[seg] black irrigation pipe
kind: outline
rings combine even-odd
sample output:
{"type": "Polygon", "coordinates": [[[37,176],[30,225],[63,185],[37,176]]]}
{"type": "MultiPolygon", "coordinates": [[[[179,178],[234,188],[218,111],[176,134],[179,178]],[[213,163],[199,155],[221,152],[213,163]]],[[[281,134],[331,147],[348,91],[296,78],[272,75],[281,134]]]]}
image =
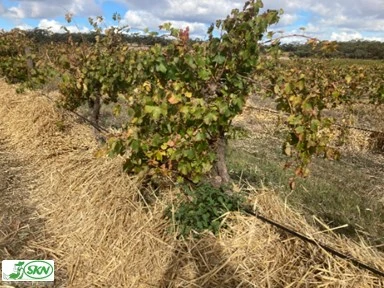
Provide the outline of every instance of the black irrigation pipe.
{"type": "Polygon", "coordinates": [[[71,113],[75,115],[81,119],[85,121],[95,128],[97,130],[100,132],[108,133],[110,132],[106,129],[97,124],[83,116],[78,113],[77,112],[65,109],[66,111],[71,113]]]}
{"type": "MultiPolygon", "coordinates": [[[[384,136],[384,132],[370,129],[366,128],[359,127],[346,125],[343,125],[335,123],[334,126],[336,126],[344,128],[357,130],[374,133],[377,134],[383,134],[384,136]]],[[[244,108],[246,109],[249,108],[251,109],[268,112],[272,114],[280,114],[280,112],[278,111],[263,107],[248,106],[244,108]]],[[[287,115],[289,114],[285,113],[283,113],[287,115]]]]}
{"type": "Polygon", "coordinates": [[[370,129],[366,128],[351,126],[347,125],[343,125],[336,123],[332,125],[337,126],[343,128],[343,127],[348,129],[352,129],[362,131],[373,133],[381,135],[381,134],[384,135],[384,132],[370,129]]]}
{"type": "Polygon", "coordinates": [[[368,265],[354,258],[332,248],[324,244],[318,242],[282,224],[276,222],[263,216],[259,213],[254,212],[251,208],[247,207],[242,207],[244,212],[250,215],[259,219],[264,222],[276,227],[302,240],[311,244],[316,245],[320,247],[330,253],[350,262],[354,265],[358,267],[369,271],[374,274],[379,276],[384,277],[384,272],[374,267],[368,265]]]}

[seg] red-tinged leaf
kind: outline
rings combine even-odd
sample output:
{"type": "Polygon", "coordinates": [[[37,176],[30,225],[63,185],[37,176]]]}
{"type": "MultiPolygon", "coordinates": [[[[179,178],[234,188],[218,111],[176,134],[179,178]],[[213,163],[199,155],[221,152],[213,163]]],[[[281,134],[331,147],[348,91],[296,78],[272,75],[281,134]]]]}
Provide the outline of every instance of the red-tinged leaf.
{"type": "Polygon", "coordinates": [[[175,146],[175,142],[171,140],[170,139],[167,143],[168,146],[170,147],[174,147],[175,146]]]}
{"type": "Polygon", "coordinates": [[[303,169],[300,167],[298,167],[295,171],[295,175],[299,177],[301,177],[303,174],[303,169]]]}

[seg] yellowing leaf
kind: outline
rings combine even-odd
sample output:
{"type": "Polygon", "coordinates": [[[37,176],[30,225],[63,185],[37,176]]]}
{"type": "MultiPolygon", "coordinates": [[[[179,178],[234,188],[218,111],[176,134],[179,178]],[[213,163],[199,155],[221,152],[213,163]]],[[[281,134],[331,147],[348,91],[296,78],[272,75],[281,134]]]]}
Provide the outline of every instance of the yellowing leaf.
{"type": "Polygon", "coordinates": [[[169,99],[168,97],[168,102],[171,104],[176,104],[182,101],[181,100],[181,99],[174,94],[173,93],[169,99]]]}
{"type": "Polygon", "coordinates": [[[353,78],[349,75],[347,75],[345,78],[345,79],[348,85],[351,81],[352,79],[353,78]]]}
{"type": "Polygon", "coordinates": [[[145,83],[144,81],[143,88],[146,90],[144,91],[150,92],[151,88],[151,83],[147,81],[145,83]]]}
{"type": "Polygon", "coordinates": [[[164,156],[167,154],[163,151],[157,151],[155,154],[156,160],[161,161],[163,160],[163,156],[164,156]]]}
{"type": "Polygon", "coordinates": [[[204,173],[208,173],[210,170],[211,172],[212,166],[213,168],[212,164],[208,163],[203,163],[202,166],[202,172],[204,173]]]}
{"type": "Polygon", "coordinates": [[[187,98],[191,98],[192,97],[192,93],[190,92],[186,92],[185,95],[187,98]]]}
{"type": "Polygon", "coordinates": [[[168,147],[167,143],[163,143],[161,146],[162,151],[163,150],[166,150],[168,147]]]}
{"type": "Polygon", "coordinates": [[[296,86],[300,91],[304,90],[305,86],[305,83],[303,79],[301,79],[301,80],[297,82],[296,86]]]}

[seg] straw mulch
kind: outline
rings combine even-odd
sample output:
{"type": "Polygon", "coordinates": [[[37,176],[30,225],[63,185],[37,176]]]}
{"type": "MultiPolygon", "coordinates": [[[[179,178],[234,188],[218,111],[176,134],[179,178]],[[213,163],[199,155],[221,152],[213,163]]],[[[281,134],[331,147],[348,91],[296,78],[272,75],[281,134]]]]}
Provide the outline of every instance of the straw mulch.
{"type": "MultiPolygon", "coordinates": [[[[81,123],[74,117],[66,116],[51,102],[37,93],[15,95],[14,88],[0,81],[0,131],[8,142],[7,146],[15,156],[28,163],[23,171],[36,182],[28,188],[30,203],[34,203],[37,213],[30,214],[31,218],[36,217],[44,224],[42,236],[24,243],[26,248],[45,252],[46,258],[55,260],[57,279],[56,287],[369,287],[384,287],[384,280],[343,260],[334,257],[320,248],[303,242],[284,233],[257,219],[234,213],[227,215],[228,230],[215,237],[208,233],[198,240],[179,240],[166,232],[169,225],[162,217],[166,203],[176,195],[176,190],[163,191],[154,203],[148,204],[135,179],[121,172],[122,159],[95,158],[98,148],[91,128],[81,123]]],[[[271,191],[252,191],[250,200],[264,214],[331,245],[383,270],[384,266],[383,255],[361,243],[357,244],[328,232],[321,232],[307,224],[303,217],[290,209],[271,191]]]]}

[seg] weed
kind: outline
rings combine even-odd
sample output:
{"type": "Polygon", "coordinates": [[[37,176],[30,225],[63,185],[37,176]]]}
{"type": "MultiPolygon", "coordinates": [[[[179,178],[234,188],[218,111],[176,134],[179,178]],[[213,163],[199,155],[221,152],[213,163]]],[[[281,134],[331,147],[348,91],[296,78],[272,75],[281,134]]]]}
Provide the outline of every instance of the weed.
{"type": "Polygon", "coordinates": [[[166,211],[166,217],[174,220],[180,236],[187,236],[194,232],[194,236],[198,236],[198,233],[208,230],[213,232],[214,234],[218,234],[220,228],[226,228],[223,219],[226,213],[230,211],[239,211],[244,199],[239,195],[229,195],[219,188],[215,188],[208,184],[201,184],[194,189],[184,186],[184,196],[174,209],[170,205],[166,211]]]}

